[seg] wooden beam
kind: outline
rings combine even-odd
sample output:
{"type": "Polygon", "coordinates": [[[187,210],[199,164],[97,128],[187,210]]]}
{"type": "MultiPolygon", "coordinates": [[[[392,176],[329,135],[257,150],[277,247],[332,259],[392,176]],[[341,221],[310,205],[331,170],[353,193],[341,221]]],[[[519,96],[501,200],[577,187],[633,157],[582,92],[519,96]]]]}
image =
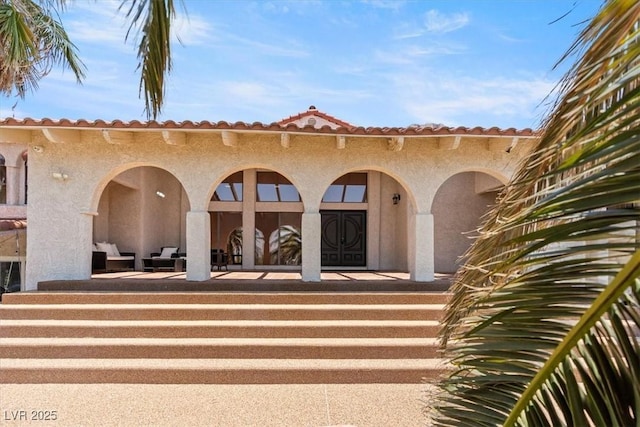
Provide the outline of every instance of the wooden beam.
{"type": "Polygon", "coordinates": [[[232,132],[228,131],[222,131],[221,134],[222,141],[225,146],[233,147],[237,145],[237,133],[232,132]]]}
{"type": "Polygon", "coordinates": [[[32,141],[32,134],[31,130],[14,129],[10,129],[2,128],[0,131],[0,143],[30,144],[32,141]]]}
{"type": "Polygon", "coordinates": [[[63,142],[75,143],[80,141],[80,132],[77,130],[61,129],[43,128],[42,133],[46,139],[50,142],[55,143],[65,143],[63,142]]]}
{"type": "Polygon", "coordinates": [[[162,133],[162,137],[165,143],[169,145],[182,146],[186,145],[186,132],[172,131],[164,130],[160,133],[162,133]]]}
{"type": "Polygon", "coordinates": [[[336,148],[339,149],[344,149],[346,146],[346,136],[342,135],[338,135],[337,137],[336,135],[336,148]]]}
{"type": "Polygon", "coordinates": [[[127,131],[115,131],[104,129],[101,132],[102,137],[107,143],[116,145],[129,143],[133,138],[133,132],[127,131]]]}
{"type": "Polygon", "coordinates": [[[388,150],[393,151],[401,151],[404,145],[405,138],[402,136],[398,136],[400,137],[393,137],[389,138],[388,143],[388,150]]]}
{"type": "Polygon", "coordinates": [[[290,135],[287,133],[282,133],[281,136],[281,144],[283,148],[290,148],[290,135]]]}

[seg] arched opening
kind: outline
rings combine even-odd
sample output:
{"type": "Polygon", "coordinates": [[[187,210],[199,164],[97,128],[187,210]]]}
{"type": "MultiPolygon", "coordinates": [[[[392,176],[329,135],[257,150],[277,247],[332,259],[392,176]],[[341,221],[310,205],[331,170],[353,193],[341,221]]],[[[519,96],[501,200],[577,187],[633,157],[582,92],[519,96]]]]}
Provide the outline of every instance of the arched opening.
{"type": "Polygon", "coordinates": [[[454,273],[459,266],[459,259],[471,245],[476,231],[481,224],[482,218],[495,203],[498,193],[503,187],[503,183],[496,178],[484,172],[462,172],[450,177],[440,186],[434,198],[432,210],[434,222],[435,272],[440,273],[454,273]]]}
{"type": "MultiPolygon", "coordinates": [[[[178,247],[180,253],[186,253],[186,214],[190,208],[188,198],[182,185],[171,173],[160,168],[148,166],[130,168],[116,176],[105,186],[100,198],[97,211],[93,224],[93,241],[99,251],[109,248],[103,244],[113,244],[118,251],[107,252],[107,256],[117,257],[118,253],[135,253],[135,269],[142,268],[142,259],[153,253],[160,252],[163,247],[178,247]]],[[[124,269],[131,265],[124,262],[119,265],[124,269]]]]}
{"type": "Polygon", "coordinates": [[[396,179],[382,172],[371,170],[361,170],[347,173],[339,177],[326,189],[321,204],[321,266],[325,269],[357,269],[406,271],[408,267],[407,247],[409,198],[404,188],[396,179]]]}
{"type": "Polygon", "coordinates": [[[255,266],[301,266],[301,227],[303,207],[300,196],[294,184],[278,172],[260,169],[245,169],[225,177],[216,189],[210,202],[211,224],[211,248],[218,253],[224,252],[228,255],[230,264],[246,268],[251,268],[255,266]],[[253,230],[254,244],[250,249],[243,240],[246,230],[253,230]]]}

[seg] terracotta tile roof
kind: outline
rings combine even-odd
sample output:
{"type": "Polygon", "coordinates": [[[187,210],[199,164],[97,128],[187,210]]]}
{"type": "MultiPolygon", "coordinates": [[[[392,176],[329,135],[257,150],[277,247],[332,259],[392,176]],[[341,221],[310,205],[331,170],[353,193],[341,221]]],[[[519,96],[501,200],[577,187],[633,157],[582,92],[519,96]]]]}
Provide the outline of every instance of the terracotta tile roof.
{"type": "Polygon", "coordinates": [[[320,117],[341,127],[349,128],[353,128],[354,126],[348,123],[318,110],[312,104],[307,111],[298,114],[281,120],[277,124],[285,125],[310,116],[320,117]]]}
{"type": "Polygon", "coordinates": [[[46,118],[39,119],[27,118],[22,119],[4,118],[0,120],[0,127],[4,126],[14,128],[48,128],[85,129],[158,130],[210,130],[219,131],[228,130],[235,131],[288,132],[315,134],[366,136],[435,136],[458,135],[511,136],[538,136],[537,132],[529,128],[519,130],[514,128],[503,129],[496,127],[487,128],[479,127],[450,127],[438,125],[413,125],[406,127],[360,127],[352,126],[345,122],[343,126],[333,129],[327,125],[317,128],[311,125],[300,127],[293,123],[286,123],[289,119],[268,124],[257,122],[252,123],[240,122],[231,123],[224,121],[213,122],[207,121],[194,122],[189,120],[178,122],[170,120],[162,122],[151,121],[145,122],[135,120],[127,122],[120,120],[109,121],[99,120],[92,121],[84,119],[72,120],[64,118],[57,120],[46,118]]]}

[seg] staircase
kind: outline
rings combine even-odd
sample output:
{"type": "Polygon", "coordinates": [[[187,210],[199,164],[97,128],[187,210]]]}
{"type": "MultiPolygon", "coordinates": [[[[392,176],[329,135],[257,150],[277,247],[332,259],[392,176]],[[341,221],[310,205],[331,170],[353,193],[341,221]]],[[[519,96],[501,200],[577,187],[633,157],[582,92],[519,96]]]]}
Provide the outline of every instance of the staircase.
{"type": "Polygon", "coordinates": [[[5,294],[0,305],[0,383],[126,383],[149,384],[306,384],[420,383],[425,378],[434,378],[444,372],[435,337],[447,294],[427,292],[126,292],[39,291],[5,294]]]}

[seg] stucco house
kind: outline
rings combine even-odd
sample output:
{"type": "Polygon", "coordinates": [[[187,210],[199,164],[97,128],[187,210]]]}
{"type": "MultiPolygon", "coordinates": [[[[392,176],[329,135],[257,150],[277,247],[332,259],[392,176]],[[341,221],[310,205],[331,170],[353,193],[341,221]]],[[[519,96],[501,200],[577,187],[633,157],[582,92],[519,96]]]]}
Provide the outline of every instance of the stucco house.
{"type": "Polygon", "coordinates": [[[312,106],[308,110],[274,123],[101,121],[1,118],[0,123],[0,152],[4,162],[0,169],[3,179],[0,219],[28,220],[26,257],[0,253],[2,263],[17,259],[23,269],[22,290],[35,289],[39,281],[59,279],[86,279],[91,277],[94,243],[115,243],[120,252],[135,252],[135,270],[144,269],[143,259],[165,246],[177,247],[186,259],[186,279],[199,282],[211,278],[211,249],[220,249],[229,255],[230,268],[247,270],[262,269],[300,270],[303,281],[319,281],[323,270],[408,271],[413,281],[432,281],[436,272],[455,272],[458,258],[470,244],[470,236],[504,184],[509,180],[537,137],[533,130],[415,125],[404,128],[358,127],[322,112],[312,106]]]}

